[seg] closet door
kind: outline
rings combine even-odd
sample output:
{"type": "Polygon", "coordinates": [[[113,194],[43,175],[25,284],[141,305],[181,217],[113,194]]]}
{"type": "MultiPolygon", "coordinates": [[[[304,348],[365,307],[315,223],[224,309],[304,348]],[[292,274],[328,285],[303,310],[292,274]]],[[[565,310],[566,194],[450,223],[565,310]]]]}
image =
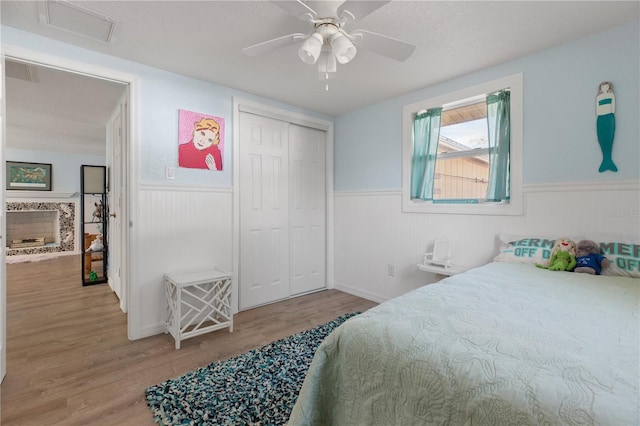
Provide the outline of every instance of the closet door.
{"type": "Polygon", "coordinates": [[[291,265],[290,278],[292,295],[307,292],[325,287],[325,239],[325,200],[326,196],[325,181],[325,131],[289,124],[289,166],[290,174],[289,185],[290,241],[291,265]]]}
{"type": "Polygon", "coordinates": [[[240,171],[239,176],[240,226],[239,306],[241,310],[289,297],[290,293],[289,270],[289,212],[288,123],[243,112],[240,115],[240,171]]]}

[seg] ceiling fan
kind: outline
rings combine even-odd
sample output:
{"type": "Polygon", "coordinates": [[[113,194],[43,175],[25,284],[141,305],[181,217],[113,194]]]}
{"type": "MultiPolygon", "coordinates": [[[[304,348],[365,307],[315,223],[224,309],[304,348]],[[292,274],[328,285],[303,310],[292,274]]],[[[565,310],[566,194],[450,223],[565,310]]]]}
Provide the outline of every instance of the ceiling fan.
{"type": "Polygon", "coordinates": [[[348,32],[344,29],[345,24],[368,15],[391,1],[387,0],[364,1],[359,0],[335,1],[269,0],[274,4],[300,19],[313,23],[313,28],[308,34],[296,33],[283,36],[244,48],[242,52],[253,57],[296,43],[302,43],[297,54],[303,62],[310,65],[318,63],[319,79],[328,80],[336,71],[336,63],[346,64],[354,58],[358,49],[364,49],[400,61],[408,59],[414,51],[415,46],[400,40],[373,32],[361,29],[348,32]]]}

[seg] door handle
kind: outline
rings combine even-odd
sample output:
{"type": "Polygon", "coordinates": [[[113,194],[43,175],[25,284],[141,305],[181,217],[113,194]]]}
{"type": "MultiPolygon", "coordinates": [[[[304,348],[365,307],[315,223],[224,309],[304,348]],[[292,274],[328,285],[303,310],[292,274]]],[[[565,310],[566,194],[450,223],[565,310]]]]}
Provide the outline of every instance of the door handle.
{"type": "Polygon", "coordinates": [[[116,218],[116,213],[111,213],[108,215],[114,218],[116,218]]]}

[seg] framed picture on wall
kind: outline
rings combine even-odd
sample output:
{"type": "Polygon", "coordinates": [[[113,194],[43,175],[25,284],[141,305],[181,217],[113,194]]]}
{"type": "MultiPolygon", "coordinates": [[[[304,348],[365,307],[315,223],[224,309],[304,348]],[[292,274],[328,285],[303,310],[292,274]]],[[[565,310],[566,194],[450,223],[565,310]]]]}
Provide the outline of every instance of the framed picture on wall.
{"type": "Polygon", "coordinates": [[[178,166],[184,168],[201,169],[217,171],[223,171],[223,166],[225,126],[225,122],[224,118],[204,114],[185,110],[178,110],[178,125],[179,129],[178,142],[178,166]]]}
{"type": "Polygon", "coordinates": [[[52,165],[44,163],[33,163],[6,161],[6,190],[52,191],[52,165]]]}

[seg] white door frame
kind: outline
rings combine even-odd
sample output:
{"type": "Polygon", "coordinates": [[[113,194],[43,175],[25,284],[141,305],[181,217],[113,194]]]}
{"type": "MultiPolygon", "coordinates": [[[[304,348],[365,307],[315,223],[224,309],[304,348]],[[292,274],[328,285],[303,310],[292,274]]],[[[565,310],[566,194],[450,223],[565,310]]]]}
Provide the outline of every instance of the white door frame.
{"type": "Polygon", "coordinates": [[[295,112],[263,104],[241,98],[233,97],[233,228],[232,232],[233,248],[233,272],[232,299],[231,304],[234,313],[238,312],[239,279],[240,243],[240,231],[239,162],[240,125],[239,124],[240,112],[247,112],[312,128],[325,131],[326,135],[325,167],[326,173],[326,262],[326,289],[334,288],[333,230],[334,226],[333,213],[333,160],[334,126],[333,122],[308,115],[303,113],[295,112]]]}
{"type": "MultiPolygon", "coordinates": [[[[122,283],[127,303],[127,325],[128,337],[132,340],[139,337],[140,312],[139,305],[139,289],[133,288],[135,272],[135,256],[137,244],[136,234],[132,228],[137,211],[134,197],[138,189],[137,169],[138,157],[139,133],[137,116],[138,112],[139,81],[137,76],[116,70],[74,60],[3,43],[0,59],[4,62],[8,58],[91,77],[127,84],[129,94],[128,127],[123,145],[123,154],[127,160],[127,166],[125,171],[126,181],[124,191],[127,207],[122,216],[124,227],[125,240],[119,246],[123,251],[122,274],[122,283]]],[[[0,304],[6,304],[6,282],[2,276],[2,288],[0,292],[0,304]]],[[[2,139],[0,148],[4,151],[6,145],[5,132],[6,124],[3,119],[2,126],[2,139]]],[[[3,354],[6,349],[6,333],[2,333],[1,342],[3,354]]],[[[6,325],[6,310],[2,310],[0,322],[6,325]]],[[[2,98],[3,113],[6,107],[6,99],[2,98]]],[[[6,233],[3,213],[2,234],[6,233]]],[[[4,184],[2,190],[2,200],[5,195],[4,184]]]]}
{"type": "MultiPolygon", "coordinates": [[[[5,73],[5,65],[4,56],[0,54],[0,119],[1,123],[0,128],[0,188],[0,204],[3,208],[0,208],[0,244],[6,244],[4,241],[6,237],[5,206],[6,195],[5,192],[5,163],[6,129],[5,73]]],[[[6,374],[6,259],[5,250],[0,250],[0,382],[2,382],[6,374]]]]}

